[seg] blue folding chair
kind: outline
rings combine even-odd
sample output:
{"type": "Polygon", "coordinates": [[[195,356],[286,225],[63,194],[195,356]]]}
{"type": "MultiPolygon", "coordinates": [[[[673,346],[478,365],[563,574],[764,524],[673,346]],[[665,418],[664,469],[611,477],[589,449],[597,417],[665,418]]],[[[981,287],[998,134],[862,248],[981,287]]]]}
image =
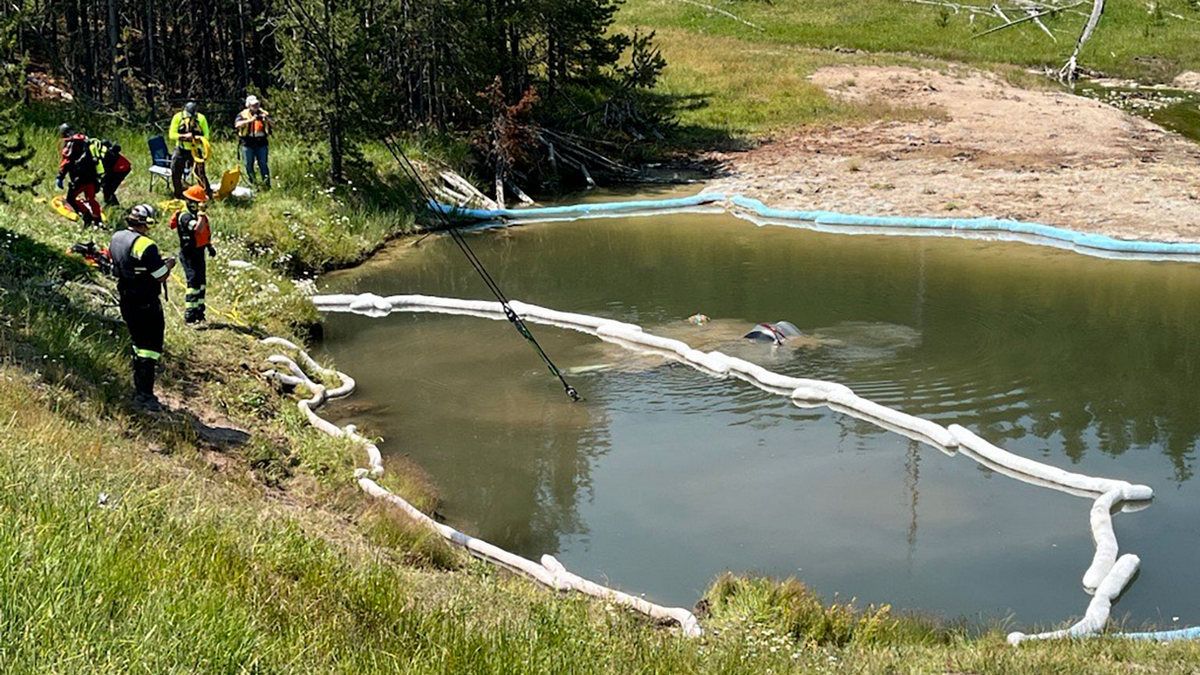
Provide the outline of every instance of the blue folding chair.
{"type": "MultiPolygon", "coordinates": [[[[159,178],[163,180],[165,186],[170,190],[171,184],[170,156],[167,144],[163,136],[159,135],[148,138],[148,146],[152,161],[148,168],[150,175],[149,189],[153,188],[154,179],[159,178]]],[[[188,180],[190,173],[190,168],[185,167],[183,175],[184,181],[188,180]]]]}

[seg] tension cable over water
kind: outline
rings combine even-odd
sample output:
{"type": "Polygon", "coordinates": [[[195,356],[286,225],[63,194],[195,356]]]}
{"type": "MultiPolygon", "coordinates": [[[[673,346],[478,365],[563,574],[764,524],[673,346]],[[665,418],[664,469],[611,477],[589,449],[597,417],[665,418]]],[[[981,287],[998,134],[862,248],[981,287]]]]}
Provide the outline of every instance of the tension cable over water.
{"type": "MultiPolygon", "coordinates": [[[[461,232],[453,224],[445,212],[440,209],[431,209],[438,219],[488,288],[501,305],[507,319],[516,329],[533,347],[552,375],[559,380],[569,398],[577,403],[581,398],[576,389],[566,381],[565,377],[534,336],[522,318],[513,310],[507,297],[470,246],[461,232]]],[[[419,172],[398,144],[390,139],[384,139],[384,144],[405,173],[411,178],[423,201],[422,208],[432,204],[437,204],[437,199],[433,192],[425,183],[419,172]]]]}

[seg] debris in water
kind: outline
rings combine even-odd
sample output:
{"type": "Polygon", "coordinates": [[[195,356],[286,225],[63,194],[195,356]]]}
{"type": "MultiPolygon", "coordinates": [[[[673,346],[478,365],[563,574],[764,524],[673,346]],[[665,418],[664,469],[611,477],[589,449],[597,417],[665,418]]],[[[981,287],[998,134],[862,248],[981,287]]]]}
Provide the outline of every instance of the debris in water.
{"type": "Polygon", "coordinates": [[[567,369],[566,373],[570,375],[579,375],[597,372],[602,372],[613,368],[616,364],[612,363],[600,363],[598,364],[572,367],[567,369]]]}

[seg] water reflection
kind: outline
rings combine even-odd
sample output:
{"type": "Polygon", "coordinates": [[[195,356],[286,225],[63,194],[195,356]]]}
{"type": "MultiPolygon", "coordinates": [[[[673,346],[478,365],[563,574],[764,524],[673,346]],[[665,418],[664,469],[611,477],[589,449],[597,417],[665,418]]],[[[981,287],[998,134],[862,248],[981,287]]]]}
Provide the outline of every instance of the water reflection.
{"type": "Polygon", "coordinates": [[[920,445],[915,441],[910,441],[906,455],[905,466],[905,487],[908,493],[909,501],[910,522],[908,527],[906,539],[908,546],[907,564],[911,574],[913,562],[917,544],[918,520],[918,509],[919,493],[918,488],[920,472],[920,445]]]}
{"type": "Polygon", "coordinates": [[[383,451],[401,451],[418,457],[417,463],[432,474],[443,499],[442,510],[467,532],[483,533],[521,552],[557,553],[559,537],[587,533],[575,506],[591,492],[589,466],[610,447],[604,408],[596,405],[565,406],[543,395],[542,375],[521,341],[511,339],[508,326],[475,319],[416,320],[400,316],[379,320],[355,316],[337,321],[336,333],[346,338],[338,359],[343,363],[374,364],[373,368],[352,368],[360,388],[352,407],[331,406],[331,419],[340,424],[353,420],[389,434],[383,451]],[[487,353],[471,349],[463,336],[468,333],[489,346],[487,353]],[[505,371],[496,362],[528,365],[505,371]],[[528,443],[528,430],[537,430],[537,445],[528,443]]]}

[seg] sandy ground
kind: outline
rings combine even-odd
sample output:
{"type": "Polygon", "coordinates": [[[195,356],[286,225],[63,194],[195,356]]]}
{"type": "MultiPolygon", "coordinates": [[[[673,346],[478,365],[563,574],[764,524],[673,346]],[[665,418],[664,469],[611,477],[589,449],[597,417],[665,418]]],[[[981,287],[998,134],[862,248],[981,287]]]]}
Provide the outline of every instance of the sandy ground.
{"type": "Polygon", "coordinates": [[[948,73],[899,67],[835,67],[818,70],[811,79],[837,97],[853,100],[885,100],[895,105],[930,109],[931,120],[886,122],[811,130],[766,144],[751,151],[717,155],[733,172],[713,187],[730,192],[741,192],[775,206],[878,215],[995,216],[1034,221],[1127,238],[1200,241],[1200,147],[1147,121],[1129,115],[1109,105],[1060,92],[1020,89],[989,74],[966,70],[948,73]]]}
{"type": "Polygon", "coordinates": [[[1191,91],[1200,92],[1200,72],[1190,71],[1186,71],[1177,76],[1171,85],[1177,88],[1191,91]]]}

